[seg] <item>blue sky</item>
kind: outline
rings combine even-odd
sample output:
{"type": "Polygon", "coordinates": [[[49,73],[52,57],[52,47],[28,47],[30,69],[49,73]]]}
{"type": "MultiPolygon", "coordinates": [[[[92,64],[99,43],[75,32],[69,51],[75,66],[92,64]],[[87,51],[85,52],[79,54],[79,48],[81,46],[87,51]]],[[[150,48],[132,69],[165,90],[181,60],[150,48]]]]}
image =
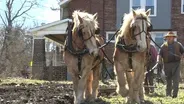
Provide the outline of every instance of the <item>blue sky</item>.
{"type": "MultiPolygon", "coordinates": [[[[41,5],[39,8],[37,7],[28,12],[28,14],[31,16],[27,18],[24,26],[31,27],[35,26],[34,25],[34,22],[38,24],[39,26],[42,23],[48,23],[59,20],[60,17],[58,16],[60,15],[59,11],[53,11],[49,8],[52,7],[58,7],[58,5],[57,0],[39,0],[39,2],[41,5]]],[[[5,9],[5,1],[7,0],[0,0],[0,14],[4,16],[4,13],[3,13],[5,9]]],[[[14,7],[14,11],[15,11],[20,7],[21,1],[24,1],[22,0],[15,0],[14,7]]],[[[2,26],[2,22],[0,18],[0,23],[2,26]]],[[[21,23],[22,21],[20,20],[16,21],[21,23]]]]}

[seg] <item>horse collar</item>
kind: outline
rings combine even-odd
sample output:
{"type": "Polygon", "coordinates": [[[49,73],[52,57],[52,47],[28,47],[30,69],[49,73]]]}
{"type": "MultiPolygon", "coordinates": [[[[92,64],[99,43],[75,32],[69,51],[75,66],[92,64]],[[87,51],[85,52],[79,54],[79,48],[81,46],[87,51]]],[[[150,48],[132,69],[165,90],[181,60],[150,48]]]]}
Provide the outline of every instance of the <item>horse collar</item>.
{"type": "Polygon", "coordinates": [[[116,47],[122,51],[122,52],[133,53],[138,52],[136,48],[138,46],[136,45],[131,45],[133,44],[127,45],[126,46],[125,42],[124,38],[121,38],[118,42],[116,46],[116,47]]]}

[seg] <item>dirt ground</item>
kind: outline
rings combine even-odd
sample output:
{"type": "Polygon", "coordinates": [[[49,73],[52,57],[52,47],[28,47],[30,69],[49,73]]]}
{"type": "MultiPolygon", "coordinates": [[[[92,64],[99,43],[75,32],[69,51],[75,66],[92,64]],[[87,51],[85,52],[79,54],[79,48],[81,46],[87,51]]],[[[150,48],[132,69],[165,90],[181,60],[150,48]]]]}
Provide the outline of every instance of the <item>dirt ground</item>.
{"type": "MultiPolygon", "coordinates": [[[[73,94],[72,85],[70,84],[61,84],[55,83],[49,82],[51,83],[39,84],[19,84],[13,83],[2,85],[0,87],[0,104],[73,104],[73,99],[74,101],[73,94]]],[[[109,103],[102,101],[104,100],[98,99],[94,102],[87,102],[83,104],[109,104],[109,103]]],[[[106,94],[101,92],[100,95],[104,94],[106,94]]]]}

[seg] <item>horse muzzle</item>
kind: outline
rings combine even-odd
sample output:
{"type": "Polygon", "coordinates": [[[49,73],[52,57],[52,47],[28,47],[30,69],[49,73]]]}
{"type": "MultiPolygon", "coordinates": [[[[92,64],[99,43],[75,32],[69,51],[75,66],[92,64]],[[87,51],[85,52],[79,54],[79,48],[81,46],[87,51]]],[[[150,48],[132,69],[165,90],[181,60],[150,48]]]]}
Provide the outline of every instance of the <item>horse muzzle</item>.
{"type": "Polygon", "coordinates": [[[140,45],[137,45],[136,50],[139,52],[144,52],[147,48],[139,46],[140,45]]]}
{"type": "Polygon", "coordinates": [[[99,55],[99,49],[97,48],[95,49],[93,49],[89,50],[90,55],[96,56],[95,57],[99,55]]]}

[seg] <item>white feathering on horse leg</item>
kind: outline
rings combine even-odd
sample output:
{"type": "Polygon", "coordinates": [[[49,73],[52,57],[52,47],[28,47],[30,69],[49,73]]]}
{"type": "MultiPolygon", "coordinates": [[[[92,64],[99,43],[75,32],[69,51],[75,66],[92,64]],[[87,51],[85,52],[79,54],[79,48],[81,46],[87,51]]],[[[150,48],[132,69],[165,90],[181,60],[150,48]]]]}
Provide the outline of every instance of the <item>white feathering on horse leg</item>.
{"type": "Polygon", "coordinates": [[[79,81],[78,85],[77,96],[77,104],[81,104],[84,100],[84,92],[86,83],[85,78],[82,77],[79,81]]]}
{"type": "Polygon", "coordinates": [[[126,87],[120,87],[118,84],[117,93],[118,93],[123,97],[127,97],[129,93],[129,88],[127,83],[125,86],[126,87]]]}

